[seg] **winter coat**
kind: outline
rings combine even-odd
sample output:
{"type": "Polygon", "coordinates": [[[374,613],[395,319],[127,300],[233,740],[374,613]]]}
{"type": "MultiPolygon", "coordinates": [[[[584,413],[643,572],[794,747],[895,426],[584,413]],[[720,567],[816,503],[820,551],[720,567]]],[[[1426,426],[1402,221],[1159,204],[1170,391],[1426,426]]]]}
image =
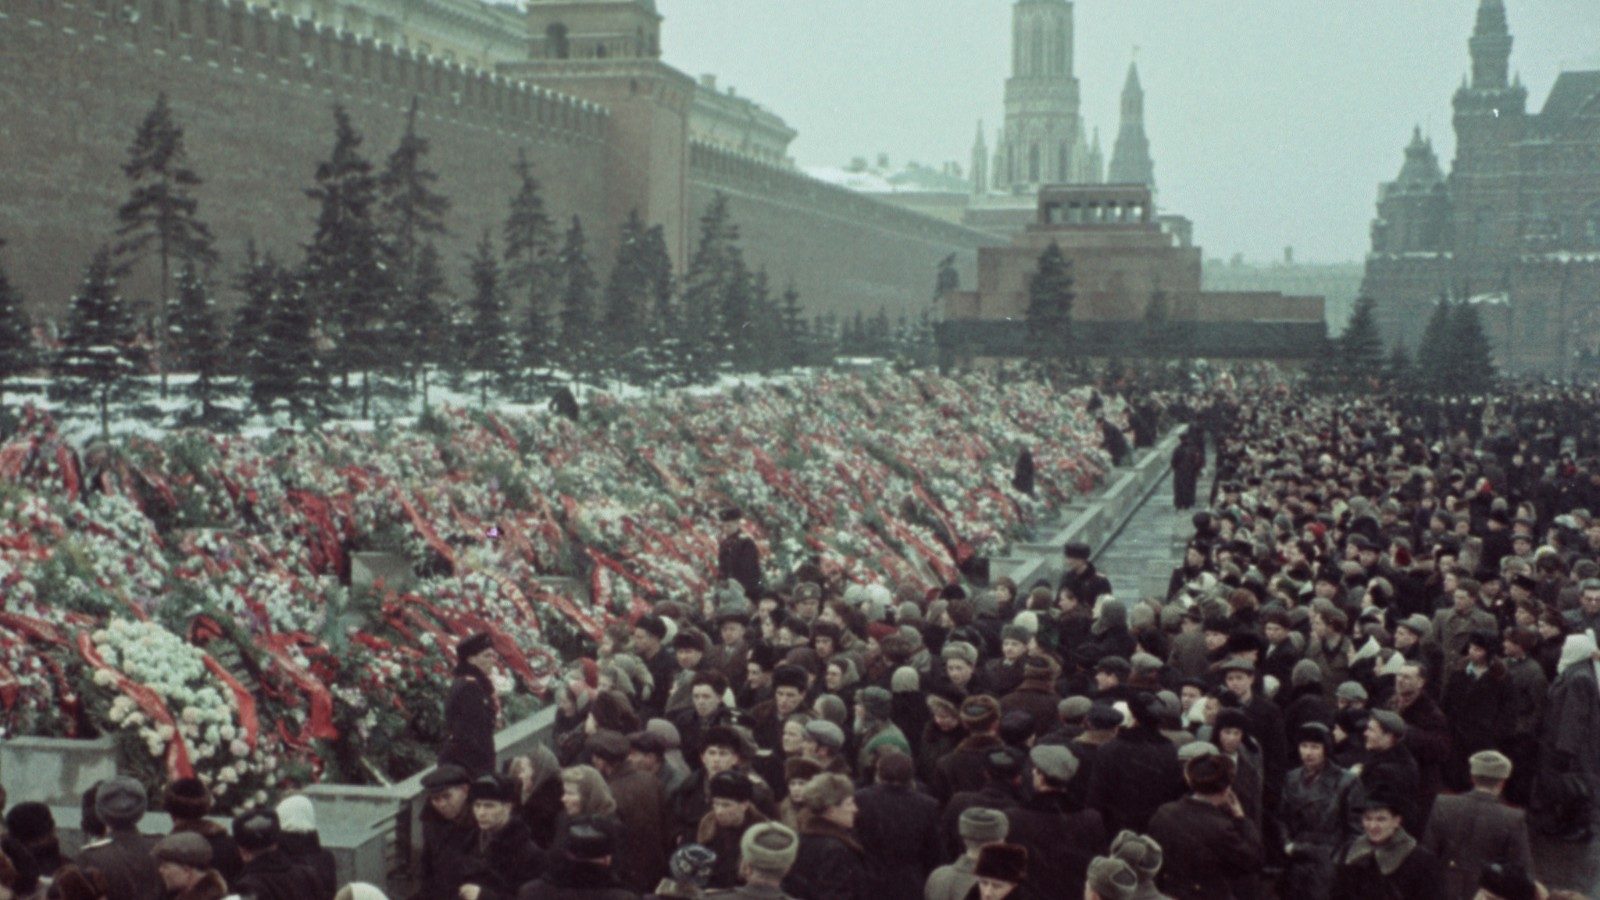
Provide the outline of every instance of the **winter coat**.
{"type": "Polygon", "coordinates": [[[766,885],[755,885],[745,884],[731,890],[710,892],[707,896],[708,900],[712,898],[716,900],[794,900],[779,888],[766,885]]]}
{"type": "MultiPolygon", "coordinates": [[[[1359,780],[1360,797],[1364,798],[1377,793],[1384,793],[1404,801],[1406,808],[1400,811],[1407,821],[1422,821],[1418,813],[1420,797],[1420,776],[1416,760],[1406,743],[1402,741],[1386,751],[1369,751],[1361,765],[1359,780]]],[[[1354,829],[1359,831],[1359,814],[1353,813],[1360,805],[1351,803],[1354,829]]]]}
{"type": "Polygon", "coordinates": [[[1209,662],[1203,633],[1198,631],[1177,634],[1172,640],[1167,660],[1175,675],[1184,678],[1196,678],[1205,677],[1208,672],[1209,662]]]}
{"type": "Polygon", "coordinates": [[[481,888],[480,900],[506,900],[517,895],[522,885],[538,877],[544,867],[544,854],[533,842],[527,826],[514,816],[501,829],[487,836],[480,830],[476,833],[452,873],[450,896],[455,896],[458,888],[469,883],[481,888]]]}
{"type": "Polygon", "coordinates": [[[1058,594],[1060,589],[1068,589],[1083,609],[1092,610],[1101,595],[1112,593],[1112,587],[1108,579],[1100,573],[1091,561],[1081,572],[1066,571],[1058,584],[1058,594]]]}
{"type": "Polygon", "coordinates": [[[1163,890],[1177,900],[1229,900],[1233,895],[1232,882],[1258,875],[1263,864],[1264,852],[1259,830],[1248,817],[1235,817],[1227,810],[1192,796],[1162,805],[1151,818],[1146,833],[1163,848],[1163,864],[1157,880],[1163,890]]]}
{"type": "Polygon", "coordinates": [[[1476,895],[1482,868],[1494,863],[1513,864],[1531,872],[1531,853],[1525,812],[1508,806],[1492,793],[1473,789],[1465,794],[1440,797],[1436,803],[1421,845],[1437,857],[1443,869],[1449,900],[1469,900],[1476,895]]]}
{"type": "Polygon", "coordinates": [[[967,733],[959,724],[947,731],[940,728],[937,723],[930,718],[923,729],[915,758],[918,778],[926,784],[936,785],[940,760],[953,751],[967,737],[967,733]]]}
{"type": "Polygon", "coordinates": [[[1439,862],[1431,852],[1419,845],[1402,829],[1382,848],[1375,848],[1363,837],[1359,838],[1342,854],[1330,896],[1334,900],[1445,900],[1446,895],[1439,862]]]}
{"type": "Polygon", "coordinates": [[[871,896],[868,873],[863,849],[851,831],[818,817],[802,814],[798,851],[795,861],[782,883],[783,890],[797,900],[864,900],[871,896]]]}
{"type": "Polygon", "coordinates": [[[905,785],[876,784],[856,792],[858,811],[854,832],[866,856],[871,895],[876,900],[919,900],[926,876],[941,860],[939,833],[940,812],[938,803],[929,796],[905,785]]]}
{"type": "Polygon", "coordinates": [[[1467,761],[1471,755],[1481,750],[1498,749],[1515,719],[1512,710],[1513,686],[1503,664],[1495,660],[1482,672],[1471,674],[1463,667],[1456,669],[1446,683],[1440,707],[1451,729],[1451,757],[1447,774],[1453,787],[1463,790],[1470,786],[1467,761]]]}
{"type": "Polygon", "coordinates": [[[752,804],[747,810],[743,820],[734,828],[719,827],[714,813],[708,813],[701,819],[694,841],[712,850],[716,855],[707,887],[711,889],[728,889],[740,885],[739,872],[741,860],[741,841],[746,829],[770,821],[752,804]]]}
{"type": "Polygon", "coordinates": [[[1123,730],[1118,736],[1101,747],[1095,756],[1094,769],[1088,785],[1087,805],[1101,813],[1108,833],[1115,834],[1126,828],[1141,833],[1157,808],[1182,796],[1186,789],[1176,745],[1158,731],[1140,726],[1123,730]]]}
{"type": "Polygon", "coordinates": [[[469,663],[462,661],[457,667],[454,680],[446,700],[444,712],[444,741],[438,757],[438,765],[453,763],[462,767],[474,778],[494,772],[496,759],[494,737],[497,714],[497,705],[492,687],[486,675],[469,663]]]}
{"type": "Polygon", "coordinates": [[[985,808],[1005,811],[1020,805],[1023,799],[1021,791],[1014,785],[990,780],[980,790],[956,792],[941,808],[939,829],[944,849],[943,857],[949,859],[964,852],[964,845],[959,833],[959,819],[964,812],[973,808],[985,808]]]}
{"type": "Polygon", "coordinates": [[[155,841],[131,829],[113,831],[108,838],[88,845],[78,855],[75,861],[80,868],[97,868],[105,876],[108,888],[108,900],[163,900],[166,891],[155,862],[150,854],[155,841]]]}
{"type": "Polygon", "coordinates": [[[605,780],[615,801],[622,828],[614,869],[619,881],[626,887],[640,893],[650,892],[667,873],[667,849],[670,845],[666,823],[667,809],[662,786],[654,775],[634,768],[628,761],[616,764],[605,780]]]}
{"type": "Polygon", "coordinates": [[[191,831],[200,835],[206,839],[212,850],[212,861],[211,865],[227,884],[231,884],[239,875],[243,866],[243,861],[238,848],[227,828],[208,819],[174,821],[173,833],[191,831]]]}
{"type": "Polygon", "coordinates": [[[724,538],[719,541],[716,574],[719,581],[731,579],[739,583],[744,590],[745,596],[753,602],[760,594],[762,579],[759,550],[753,539],[741,532],[724,538]]]}
{"type": "Polygon", "coordinates": [[[1542,668],[1530,656],[1519,659],[1506,659],[1505,663],[1510,682],[1510,700],[1507,736],[1537,736],[1542,721],[1549,685],[1542,668]]]}
{"type": "MultiPolygon", "coordinates": [[[[451,897],[455,886],[450,881],[468,851],[478,831],[469,808],[455,821],[444,820],[429,803],[424,806],[420,819],[423,838],[417,896],[426,900],[451,897]]],[[[561,781],[553,779],[559,787],[561,781]]]]}
{"type": "Polygon", "coordinates": [[[322,897],[320,881],[317,875],[309,869],[292,863],[280,850],[271,850],[245,863],[239,879],[232,887],[233,892],[241,896],[252,896],[258,900],[305,900],[309,897],[322,897]]]}
{"type": "Polygon", "coordinates": [[[610,867],[570,859],[563,856],[552,860],[549,870],[536,880],[523,884],[515,894],[516,900],[639,900],[639,895],[621,886],[610,867]]]}
{"type": "Polygon", "coordinates": [[[332,852],[322,847],[317,833],[282,832],[278,847],[291,864],[300,866],[313,872],[324,889],[318,896],[331,900],[337,892],[339,885],[336,859],[332,852]]]}
{"type": "Polygon", "coordinates": [[[557,773],[551,772],[549,776],[535,786],[526,799],[516,807],[515,813],[529,826],[531,837],[538,846],[548,848],[554,841],[556,821],[564,810],[561,799],[563,784],[557,773]]]}
{"type": "Polygon", "coordinates": [[[1040,897],[1046,900],[1077,900],[1083,896],[1088,867],[1094,856],[1105,853],[1110,844],[1099,812],[1071,805],[1065,794],[1053,792],[1037,793],[1021,806],[1004,811],[1009,823],[1007,842],[1025,846],[1029,852],[1028,881],[1040,897]]]}
{"type": "Polygon", "coordinates": [[[1550,689],[1541,740],[1540,774],[1562,774],[1576,772],[1594,779],[1600,776],[1600,754],[1593,752],[1600,743],[1600,687],[1592,666],[1587,661],[1572,665],[1557,677],[1550,689]]]}
{"type": "Polygon", "coordinates": [[[947,800],[954,794],[961,791],[974,791],[982,787],[985,781],[985,758],[989,751],[1005,745],[997,735],[982,733],[968,736],[954,750],[939,761],[934,786],[937,798],[947,800]]]}
{"type": "Polygon", "coordinates": [[[1035,720],[1035,736],[1041,736],[1051,730],[1058,722],[1058,709],[1060,698],[1050,680],[1024,679],[1016,689],[1002,697],[1000,702],[1002,714],[1015,711],[1025,712],[1035,720]]]}
{"type": "Polygon", "coordinates": [[[1391,699],[1391,708],[1398,712],[1407,726],[1404,742],[1411,752],[1417,764],[1419,780],[1418,822],[1426,822],[1435,798],[1442,788],[1443,775],[1451,757],[1451,741],[1450,724],[1436,703],[1424,693],[1403,710],[1398,708],[1397,698],[1391,699]]]}
{"type": "Polygon", "coordinates": [[[1453,606],[1436,612],[1432,622],[1434,639],[1441,647],[1446,658],[1455,659],[1461,655],[1466,645],[1467,639],[1473,632],[1484,632],[1499,633],[1498,623],[1492,614],[1474,604],[1466,613],[1460,613],[1453,606]]]}
{"type": "Polygon", "coordinates": [[[1350,796],[1357,779],[1330,760],[1316,776],[1308,779],[1303,768],[1294,769],[1286,777],[1278,810],[1278,820],[1283,840],[1294,847],[1288,854],[1282,884],[1293,888],[1294,894],[1312,900],[1324,900],[1331,889],[1336,855],[1349,835],[1350,796]]]}
{"type": "Polygon", "coordinates": [[[1287,639],[1276,645],[1269,644],[1266,651],[1262,656],[1258,670],[1262,675],[1275,677],[1281,686],[1279,693],[1291,686],[1293,668],[1302,658],[1302,653],[1295,646],[1292,640],[1287,639]]]}

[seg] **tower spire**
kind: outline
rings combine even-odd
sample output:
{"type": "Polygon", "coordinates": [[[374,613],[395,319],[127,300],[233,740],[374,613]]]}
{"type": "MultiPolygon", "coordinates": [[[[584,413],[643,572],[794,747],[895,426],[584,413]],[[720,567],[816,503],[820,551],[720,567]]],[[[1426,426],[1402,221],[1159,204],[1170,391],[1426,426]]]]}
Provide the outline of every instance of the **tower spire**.
{"type": "Polygon", "coordinates": [[[1135,183],[1147,185],[1154,189],[1155,183],[1148,139],[1144,128],[1144,95],[1135,60],[1130,65],[1121,100],[1121,123],[1113,151],[1108,178],[1111,183],[1135,183]]]}
{"type": "Polygon", "coordinates": [[[971,166],[972,191],[974,195],[984,194],[988,188],[988,150],[986,145],[983,122],[980,118],[977,124],[975,141],[972,149],[971,166]]]}
{"type": "Polygon", "coordinates": [[[1508,87],[1508,69],[1513,40],[1508,28],[1506,12],[1503,0],[1481,0],[1477,13],[1474,32],[1468,43],[1472,62],[1472,88],[1480,90],[1502,89],[1508,87]]]}

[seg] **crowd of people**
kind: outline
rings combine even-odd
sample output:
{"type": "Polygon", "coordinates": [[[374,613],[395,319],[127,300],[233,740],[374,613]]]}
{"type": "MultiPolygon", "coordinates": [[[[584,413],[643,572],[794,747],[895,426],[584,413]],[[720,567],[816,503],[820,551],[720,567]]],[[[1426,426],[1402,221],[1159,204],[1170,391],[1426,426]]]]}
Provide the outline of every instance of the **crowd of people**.
{"type": "MultiPolygon", "coordinates": [[[[1174,506],[1203,508],[1163,597],[1134,597],[1097,570],[1088,545],[1067,544],[1059,580],[1023,585],[970,568],[967,580],[938,590],[841,583],[816,566],[767,573],[736,509],[725,512],[717,592],[694,605],[663,601],[635,622],[615,626],[557,685],[553,741],[523,756],[496,758],[495,650],[486,634],[460,642],[439,765],[428,773],[414,896],[428,900],[621,900],[649,896],[816,900],[938,900],[1496,898],[1579,897],[1538,883],[1529,837],[1588,843],[1600,750],[1600,461],[1593,397],[1555,391],[1503,402],[1321,398],[1268,382],[1214,391],[1188,407],[1174,506]],[[1214,490],[1196,498],[1199,472],[1214,465],[1214,490]]],[[[177,827],[158,842],[136,831],[146,798],[137,782],[118,777],[85,797],[84,823],[105,829],[76,857],[65,860],[37,803],[9,810],[0,882],[11,895],[116,900],[382,896],[372,885],[338,885],[304,797],[239,814],[230,831],[206,819],[205,785],[175,782],[161,800],[177,827]]]]}

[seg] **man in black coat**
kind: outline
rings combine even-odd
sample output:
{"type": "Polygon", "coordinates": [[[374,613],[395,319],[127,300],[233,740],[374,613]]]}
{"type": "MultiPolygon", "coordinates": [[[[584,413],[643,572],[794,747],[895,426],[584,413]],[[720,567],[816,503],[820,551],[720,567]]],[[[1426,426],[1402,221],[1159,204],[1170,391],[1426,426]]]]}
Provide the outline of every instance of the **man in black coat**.
{"type": "Polygon", "coordinates": [[[423,839],[420,864],[419,896],[428,898],[449,896],[449,879],[469,849],[477,831],[468,800],[471,780],[465,770],[453,763],[437,767],[422,778],[422,785],[427,797],[427,804],[420,816],[423,839]]]}
{"type": "Polygon", "coordinates": [[[1066,789],[1078,770],[1078,760],[1066,746],[1034,746],[1028,755],[1032,765],[1032,796],[1019,807],[1004,810],[1010,825],[1007,841],[1029,848],[1028,880],[1037,895],[1046,900],[1075,900],[1082,897],[1089,864],[1095,856],[1105,852],[1109,842],[1100,813],[1072,803],[1066,789]]]}
{"type": "Polygon", "coordinates": [[[753,602],[759,597],[762,583],[762,577],[759,550],[753,539],[742,532],[742,511],[736,507],[728,507],[719,514],[722,536],[718,546],[717,573],[718,581],[732,580],[740,584],[748,598],[753,602]]]}
{"type": "Polygon", "coordinates": [[[616,846],[616,839],[611,824],[598,818],[578,817],[571,823],[560,851],[553,851],[549,869],[538,879],[523,884],[515,896],[519,900],[637,900],[638,895],[621,886],[612,870],[612,862],[616,846]]]}
{"type": "Polygon", "coordinates": [[[1135,722],[1124,724],[1118,736],[1099,749],[1088,788],[1087,805],[1101,814],[1108,832],[1113,834],[1125,829],[1142,833],[1157,807],[1183,796],[1184,780],[1175,745],[1159,730],[1165,710],[1163,704],[1150,694],[1140,694],[1131,705],[1135,722]]]}
{"type": "Polygon", "coordinates": [[[1404,742],[1408,727],[1397,714],[1387,710],[1374,710],[1370,716],[1364,737],[1367,755],[1359,774],[1361,791],[1364,796],[1386,796],[1404,804],[1400,814],[1408,819],[1417,817],[1421,796],[1421,781],[1417,762],[1404,742]]]}
{"type": "Polygon", "coordinates": [[[1090,560],[1091,550],[1087,543],[1074,541],[1066,544],[1063,549],[1066,562],[1066,570],[1061,579],[1057,590],[1069,590],[1084,608],[1092,610],[1100,595],[1112,593],[1112,587],[1108,579],[1098,571],[1090,560]]]}
{"type": "Polygon", "coordinates": [[[641,702],[639,713],[641,719],[658,718],[662,716],[678,671],[675,654],[663,646],[667,633],[667,625],[661,617],[654,614],[648,614],[640,618],[634,626],[632,638],[632,650],[644,662],[652,677],[654,688],[649,699],[641,702]]]}
{"type": "Polygon", "coordinates": [[[445,739],[439,755],[438,764],[458,764],[472,776],[492,773],[496,766],[494,735],[498,714],[498,701],[489,675],[498,657],[488,633],[477,633],[461,641],[457,648],[457,663],[451,688],[446,700],[444,712],[445,739]]]}
{"type": "Polygon", "coordinates": [[[281,831],[277,814],[269,809],[257,808],[240,814],[233,822],[232,834],[245,862],[239,880],[230,886],[239,896],[251,896],[259,900],[304,900],[323,896],[318,878],[311,870],[292,864],[278,847],[281,831]]]}
{"type": "Polygon", "coordinates": [[[474,780],[469,795],[477,831],[466,852],[460,859],[451,880],[455,888],[451,895],[466,900],[510,900],[517,895],[522,886],[538,877],[543,869],[543,854],[533,841],[527,823],[513,814],[518,792],[517,783],[508,776],[488,775],[474,780]]]}
{"type": "Polygon", "coordinates": [[[941,861],[939,843],[939,806],[933,798],[918,791],[913,784],[914,765],[910,757],[898,751],[891,750],[880,755],[876,763],[876,783],[856,792],[857,812],[855,833],[866,855],[871,895],[878,900],[921,900],[923,885],[928,875],[941,861]]]}
{"type": "Polygon", "coordinates": [[[191,777],[171,781],[163,790],[162,806],[172,819],[172,833],[194,832],[206,839],[212,850],[211,867],[229,884],[238,877],[243,864],[238,849],[225,827],[207,818],[213,806],[212,794],[200,779],[191,777]]]}
{"type": "Polygon", "coordinates": [[[1247,887],[1260,873],[1265,856],[1260,833],[1231,788],[1235,768],[1231,760],[1220,754],[1207,754],[1190,761],[1184,772],[1191,795],[1162,805],[1150,819],[1147,835],[1163,849],[1163,864],[1157,881],[1163,891],[1178,900],[1199,900],[1216,897],[1253,896],[1247,887]],[[1244,892],[1234,890],[1243,885],[1244,892]]]}

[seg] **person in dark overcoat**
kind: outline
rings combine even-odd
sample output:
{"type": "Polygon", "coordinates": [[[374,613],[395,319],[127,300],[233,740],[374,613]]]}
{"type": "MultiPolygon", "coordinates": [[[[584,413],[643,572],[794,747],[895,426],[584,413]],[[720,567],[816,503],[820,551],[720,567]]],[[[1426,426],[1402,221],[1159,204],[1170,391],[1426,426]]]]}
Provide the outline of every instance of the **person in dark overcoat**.
{"type": "Polygon", "coordinates": [[[523,884],[515,895],[516,900],[638,900],[639,895],[620,885],[613,871],[613,860],[617,850],[614,822],[580,815],[571,821],[560,848],[551,852],[549,864],[543,874],[536,879],[523,884]]]}
{"type": "Polygon", "coordinates": [[[75,860],[80,867],[97,869],[104,875],[109,889],[108,900],[163,900],[165,888],[150,853],[155,841],[139,833],[137,826],[147,810],[147,794],[141,782],[126,776],[118,776],[101,782],[94,790],[93,811],[109,830],[107,837],[86,844],[75,860]]]}
{"type": "Polygon", "coordinates": [[[458,859],[451,880],[456,889],[451,894],[463,900],[508,900],[517,896],[521,887],[539,876],[544,869],[544,855],[532,839],[528,826],[514,812],[519,792],[517,783],[508,776],[492,774],[478,777],[471,786],[469,797],[477,830],[466,852],[458,859]]]}
{"type": "Polygon", "coordinates": [[[1173,473],[1173,505],[1178,510],[1189,510],[1195,505],[1199,474],[1203,470],[1205,458],[1204,451],[1199,441],[1190,435],[1194,433],[1192,425],[1180,439],[1178,446],[1174,450],[1171,462],[1173,473]]]}
{"type": "Polygon", "coordinates": [[[1020,806],[1004,811],[1009,823],[1008,841],[1026,847],[1030,854],[1029,882],[1038,896],[1050,900],[1074,900],[1082,896],[1089,863],[1093,857],[1106,851],[1109,841],[1100,813],[1074,803],[1067,790],[1078,770],[1078,759],[1067,746],[1034,746],[1029,754],[1032,770],[1032,794],[1020,806]]]}
{"type": "Polygon", "coordinates": [[[1264,852],[1260,832],[1230,788],[1235,768],[1231,760],[1220,754],[1204,754],[1193,759],[1185,766],[1184,775],[1191,794],[1161,806],[1151,817],[1145,833],[1163,849],[1163,864],[1156,883],[1175,900],[1208,900],[1234,897],[1233,883],[1255,878],[1263,868],[1264,852]]]}
{"type": "Polygon", "coordinates": [[[941,862],[939,835],[939,805],[932,797],[918,790],[914,783],[914,765],[910,757],[895,749],[879,754],[875,766],[875,783],[856,792],[857,814],[854,832],[866,855],[871,894],[876,900],[921,900],[923,885],[929,873],[941,862]]]}
{"type": "Polygon", "coordinates": [[[461,641],[457,648],[457,663],[451,688],[446,700],[444,714],[445,737],[437,763],[460,765],[473,778],[495,772],[495,753],[494,734],[499,712],[498,700],[489,674],[498,658],[489,633],[477,633],[461,641]]]}
{"type": "Polygon", "coordinates": [[[1285,845],[1286,863],[1281,881],[1280,896],[1295,896],[1313,900],[1324,900],[1331,889],[1335,866],[1335,855],[1350,837],[1348,805],[1355,780],[1354,775],[1333,761],[1333,736],[1327,726],[1317,721],[1300,726],[1295,733],[1295,744],[1302,765],[1290,771],[1286,777],[1278,810],[1278,822],[1285,845]]]}
{"type": "Polygon", "coordinates": [[[622,826],[619,836],[621,854],[613,868],[619,880],[626,888],[643,894],[653,890],[667,872],[667,854],[670,843],[667,825],[667,804],[661,780],[629,763],[631,747],[627,738],[616,731],[600,730],[589,738],[587,747],[594,766],[600,772],[612,794],[622,826]]]}
{"type": "Polygon", "coordinates": [[[870,883],[864,851],[854,832],[857,809],[853,787],[846,776],[830,773],[814,776],[801,792],[799,819],[800,840],[796,860],[782,884],[783,891],[797,900],[864,900],[870,896],[870,883]]]}
{"type": "Polygon", "coordinates": [[[235,818],[232,825],[232,835],[245,863],[237,881],[229,886],[236,895],[264,900],[303,900],[322,896],[319,879],[311,870],[292,863],[279,847],[281,831],[277,814],[272,809],[259,808],[245,811],[235,818]]]}
{"type": "Polygon", "coordinates": [[[1088,787],[1087,805],[1101,814],[1108,832],[1115,833],[1125,829],[1142,833],[1157,808],[1182,796],[1184,791],[1183,770],[1179,762],[1176,745],[1160,730],[1166,707],[1151,694],[1140,694],[1129,704],[1135,721],[1123,725],[1118,735],[1097,751],[1088,787]]]}
{"type": "Polygon", "coordinates": [[[1570,792],[1562,787],[1562,780],[1572,775],[1587,782],[1592,790],[1600,781],[1600,756],[1593,751],[1600,743],[1600,685],[1597,681],[1593,661],[1597,645],[1587,633],[1566,636],[1556,678],[1550,689],[1539,749],[1539,771],[1534,790],[1533,807],[1541,830],[1576,840],[1591,831],[1586,817],[1580,822],[1577,808],[1557,809],[1559,799],[1570,792]]]}
{"type": "Polygon", "coordinates": [[[469,799],[471,780],[465,769],[452,763],[434,768],[422,778],[422,786],[428,801],[419,817],[423,837],[417,894],[419,898],[448,897],[451,889],[450,879],[475,838],[477,830],[469,799]]]}
{"type": "Polygon", "coordinates": [[[731,889],[738,885],[741,865],[741,844],[744,833],[750,828],[770,821],[753,804],[754,791],[751,779],[742,772],[723,772],[712,778],[709,787],[712,809],[701,818],[693,841],[716,854],[705,886],[719,890],[731,889]]]}
{"type": "Polygon", "coordinates": [[[1362,834],[1342,852],[1330,896],[1331,900],[1372,900],[1379,897],[1388,900],[1445,900],[1443,873],[1437,857],[1405,830],[1403,810],[1411,805],[1408,800],[1380,792],[1365,798],[1362,807],[1362,834]]]}
{"type": "Polygon", "coordinates": [[[719,542],[716,574],[718,582],[730,580],[737,582],[751,601],[760,596],[762,577],[759,550],[753,539],[742,532],[743,512],[735,506],[721,510],[719,517],[722,537],[719,542]]]}
{"type": "Polygon", "coordinates": [[[1445,772],[1446,784],[1453,790],[1469,789],[1468,758],[1482,750],[1499,749],[1513,722],[1513,687],[1504,664],[1498,659],[1501,640],[1494,632],[1475,632],[1470,635],[1462,658],[1445,683],[1440,708],[1451,727],[1451,755],[1445,772]]]}
{"type": "Polygon", "coordinates": [[[1026,657],[1022,667],[1023,679],[1017,688],[1000,699],[1002,714],[1017,711],[1026,713],[1034,720],[1036,737],[1045,735],[1058,724],[1057,710],[1061,699],[1054,687],[1062,669],[1056,661],[1042,654],[1033,654],[1026,657]]]}

